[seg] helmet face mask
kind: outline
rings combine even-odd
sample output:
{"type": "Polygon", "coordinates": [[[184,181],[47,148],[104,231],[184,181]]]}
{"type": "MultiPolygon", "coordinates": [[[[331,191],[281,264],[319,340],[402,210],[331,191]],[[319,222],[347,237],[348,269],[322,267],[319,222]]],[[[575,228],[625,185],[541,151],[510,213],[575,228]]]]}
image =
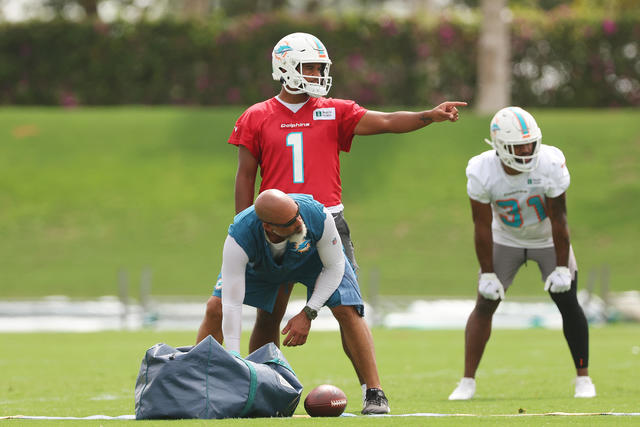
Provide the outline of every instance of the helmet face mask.
{"type": "Polygon", "coordinates": [[[294,33],[286,36],[277,43],[272,52],[272,76],[274,80],[281,82],[285,90],[291,94],[306,94],[312,97],[319,97],[327,95],[332,84],[332,79],[329,74],[331,62],[327,51],[321,41],[311,34],[303,33],[294,33]],[[303,74],[304,70],[303,64],[322,64],[320,76],[303,74]]]}
{"type": "Polygon", "coordinates": [[[502,163],[508,167],[520,172],[531,172],[537,168],[539,151],[542,139],[542,133],[535,120],[531,114],[519,107],[508,107],[502,109],[495,114],[491,122],[490,129],[491,140],[484,139],[489,144],[495,149],[502,163]],[[519,146],[533,144],[532,148],[529,153],[522,155],[519,146]]]}

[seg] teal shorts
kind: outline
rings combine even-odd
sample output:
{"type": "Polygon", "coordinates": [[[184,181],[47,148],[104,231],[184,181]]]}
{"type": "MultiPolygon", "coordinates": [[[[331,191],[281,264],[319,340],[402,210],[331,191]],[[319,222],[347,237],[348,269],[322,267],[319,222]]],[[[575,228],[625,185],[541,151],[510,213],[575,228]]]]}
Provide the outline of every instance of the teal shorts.
{"type": "MultiPolygon", "coordinates": [[[[364,305],[357,280],[351,264],[345,256],[345,271],[339,286],[336,290],[325,303],[324,305],[331,308],[342,305],[355,307],[360,316],[364,316],[364,305]]],[[[244,304],[264,310],[271,313],[273,310],[279,287],[284,284],[278,283],[273,283],[248,275],[246,275],[244,304]]],[[[301,274],[296,281],[301,283],[307,287],[307,300],[311,297],[319,272],[314,272],[311,274],[301,274]]],[[[212,295],[221,298],[223,285],[221,275],[219,273],[212,295]]]]}

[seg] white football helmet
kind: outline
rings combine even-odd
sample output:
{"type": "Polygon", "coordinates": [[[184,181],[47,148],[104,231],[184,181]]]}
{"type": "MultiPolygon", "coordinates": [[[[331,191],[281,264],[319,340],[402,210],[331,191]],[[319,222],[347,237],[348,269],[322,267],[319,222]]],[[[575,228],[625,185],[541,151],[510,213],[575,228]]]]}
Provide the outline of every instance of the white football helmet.
{"type": "Polygon", "coordinates": [[[272,59],[273,79],[282,83],[286,91],[292,94],[298,94],[305,93],[312,97],[319,97],[327,95],[332,84],[332,79],[329,75],[331,60],[326,49],[320,40],[311,34],[298,32],[290,34],[281,39],[275,46],[272,53],[272,59]],[[319,63],[324,64],[321,76],[306,76],[302,74],[302,63],[319,63]],[[306,80],[305,77],[312,78],[311,82],[306,80]]]}
{"type": "Polygon", "coordinates": [[[541,131],[532,115],[520,107],[507,107],[498,111],[491,120],[490,129],[491,141],[485,138],[485,141],[495,149],[501,161],[507,166],[520,172],[530,172],[536,169],[538,162],[538,158],[542,137],[541,131]],[[524,156],[516,154],[514,146],[533,143],[533,150],[531,155],[524,156]]]}

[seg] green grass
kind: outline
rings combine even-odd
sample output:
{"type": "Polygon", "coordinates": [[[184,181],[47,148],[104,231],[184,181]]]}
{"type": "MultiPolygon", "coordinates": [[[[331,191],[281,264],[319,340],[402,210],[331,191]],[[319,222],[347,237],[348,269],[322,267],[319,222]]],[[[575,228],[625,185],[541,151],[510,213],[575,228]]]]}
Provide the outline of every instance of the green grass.
{"type": "MultiPolygon", "coordinates": [[[[530,425],[610,425],[639,424],[639,417],[502,417],[497,415],[516,415],[522,408],[528,415],[554,412],[589,413],[614,412],[639,412],[638,402],[640,327],[629,323],[591,329],[591,374],[599,395],[593,399],[574,399],[572,382],[575,372],[561,331],[536,329],[524,330],[495,330],[487,348],[477,376],[477,395],[472,401],[451,402],[446,399],[463,372],[463,331],[374,330],[379,371],[394,414],[421,413],[474,414],[480,417],[428,418],[395,418],[373,419],[360,416],[356,419],[315,420],[301,419],[270,421],[290,425],[371,425],[503,425],[507,424],[530,425]]],[[[142,331],[138,332],[109,332],[86,334],[0,334],[2,380],[0,384],[0,416],[18,415],[72,416],[81,417],[97,414],[115,416],[134,413],[134,385],[144,351],[159,341],[176,346],[192,344],[196,333],[142,331]]],[[[353,369],[340,348],[339,332],[312,332],[306,346],[284,350],[285,355],[305,387],[303,399],[309,390],[322,383],[332,383],[344,390],[348,397],[347,412],[355,414],[360,410],[360,389],[353,369]]],[[[229,420],[215,423],[225,425],[264,425],[265,420],[229,420]]],[[[95,421],[82,424],[125,425],[124,421],[95,421]]],[[[57,424],[61,421],[28,421],[32,424],[57,424]]],[[[206,425],[201,421],[184,421],[181,425],[206,425]]],[[[295,414],[305,414],[301,403],[295,414]]]]}
{"type": "MultiPolygon", "coordinates": [[[[0,299],[62,294],[74,297],[89,297],[117,293],[118,270],[130,272],[134,295],[142,269],[152,269],[154,295],[208,295],[220,267],[222,242],[234,213],[233,190],[237,150],[225,142],[241,109],[206,109],[124,107],[69,110],[42,108],[0,108],[0,299]]],[[[342,155],[344,200],[361,270],[361,283],[365,295],[374,275],[378,276],[380,294],[473,296],[477,266],[472,241],[472,226],[464,171],[469,158],[489,148],[482,141],[487,134],[489,118],[464,111],[459,123],[440,123],[410,134],[355,137],[352,153],[342,155]]],[[[573,183],[568,192],[569,225],[584,284],[589,272],[609,267],[612,290],[636,289],[640,270],[636,259],[640,249],[640,167],[640,111],[564,110],[533,111],[542,129],[545,143],[559,146],[566,153],[573,183]]],[[[510,295],[543,295],[537,267],[530,264],[510,290],[510,295]]]]}

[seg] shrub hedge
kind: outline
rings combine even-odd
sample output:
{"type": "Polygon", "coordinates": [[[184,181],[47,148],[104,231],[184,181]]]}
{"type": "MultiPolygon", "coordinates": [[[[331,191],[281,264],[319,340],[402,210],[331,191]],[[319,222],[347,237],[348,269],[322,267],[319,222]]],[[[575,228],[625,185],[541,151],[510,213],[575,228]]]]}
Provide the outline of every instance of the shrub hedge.
{"type": "MultiPolygon", "coordinates": [[[[270,55],[274,44],[284,35],[296,31],[312,32],[325,43],[334,62],[332,73],[335,81],[330,96],[354,99],[364,105],[433,105],[444,99],[460,99],[473,102],[476,83],[476,60],[479,23],[442,18],[428,25],[415,17],[404,20],[350,16],[338,19],[318,16],[301,18],[282,14],[248,16],[226,21],[197,22],[169,20],[135,23],[72,22],[62,21],[4,24],[0,26],[0,104],[39,105],[65,105],[164,104],[207,105],[251,104],[274,94],[279,85],[271,79],[270,55]]],[[[576,107],[640,106],[640,20],[638,16],[624,16],[614,19],[557,14],[553,16],[515,18],[512,25],[513,103],[530,106],[576,107]]]]}

